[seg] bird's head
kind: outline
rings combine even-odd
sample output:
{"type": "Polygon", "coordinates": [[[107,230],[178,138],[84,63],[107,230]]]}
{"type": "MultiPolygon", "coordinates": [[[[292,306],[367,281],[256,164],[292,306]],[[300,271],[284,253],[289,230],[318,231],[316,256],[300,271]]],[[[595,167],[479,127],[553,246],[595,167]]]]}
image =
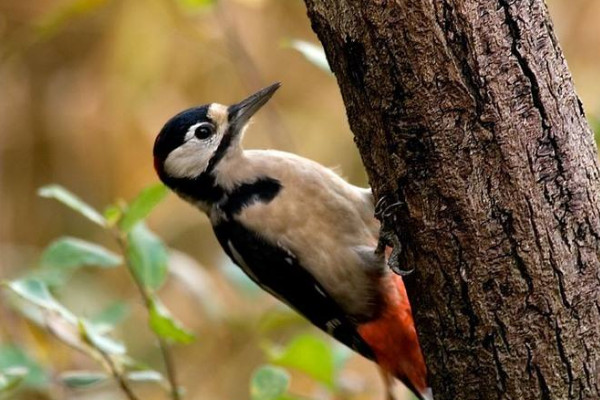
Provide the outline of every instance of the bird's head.
{"type": "Polygon", "coordinates": [[[271,97],[281,84],[276,83],[257,92],[245,99],[235,104],[229,106],[213,103],[189,109],[177,114],[166,123],[156,138],[153,151],[155,168],[160,178],[164,181],[175,179],[193,179],[212,170],[220,160],[224,158],[227,154],[238,149],[243,132],[250,119],[271,97]]]}

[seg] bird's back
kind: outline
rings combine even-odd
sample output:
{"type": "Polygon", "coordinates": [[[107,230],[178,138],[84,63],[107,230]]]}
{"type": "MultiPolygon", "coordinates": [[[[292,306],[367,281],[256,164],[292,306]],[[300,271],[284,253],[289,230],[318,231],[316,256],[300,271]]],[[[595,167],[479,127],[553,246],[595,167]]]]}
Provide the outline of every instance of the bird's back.
{"type": "Polygon", "coordinates": [[[383,257],[376,257],[374,253],[378,237],[378,222],[373,216],[372,198],[369,191],[349,184],[331,170],[313,161],[292,154],[269,150],[250,150],[224,161],[217,171],[217,182],[225,187],[234,187],[242,182],[250,182],[259,177],[276,180],[281,186],[279,193],[269,202],[253,202],[240,211],[234,218],[247,228],[268,240],[290,250],[340,304],[344,305],[347,312],[359,319],[369,317],[379,301],[378,284],[382,274],[387,273],[383,257]],[[220,176],[228,177],[224,181],[220,176]]]}

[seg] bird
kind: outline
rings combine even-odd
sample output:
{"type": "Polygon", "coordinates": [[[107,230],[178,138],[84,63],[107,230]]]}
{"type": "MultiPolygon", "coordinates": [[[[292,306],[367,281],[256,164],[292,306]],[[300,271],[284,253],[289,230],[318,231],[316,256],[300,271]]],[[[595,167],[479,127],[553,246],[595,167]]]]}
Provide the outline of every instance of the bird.
{"type": "Polygon", "coordinates": [[[168,120],[157,135],[153,146],[154,167],[160,180],[180,197],[207,215],[217,239],[224,251],[243,272],[260,287],[302,315],[318,328],[378,365],[386,384],[387,399],[393,399],[391,384],[394,377],[400,380],[420,399],[433,399],[427,383],[427,370],[419,343],[406,291],[401,277],[386,267],[386,251],[379,251],[381,225],[374,215],[376,206],[371,189],[353,186],[331,169],[311,160],[292,153],[275,150],[243,149],[241,142],[252,116],[267,103],[281,85],[275,83],[230,106],[213,103],[187,109],[168,120]]]}

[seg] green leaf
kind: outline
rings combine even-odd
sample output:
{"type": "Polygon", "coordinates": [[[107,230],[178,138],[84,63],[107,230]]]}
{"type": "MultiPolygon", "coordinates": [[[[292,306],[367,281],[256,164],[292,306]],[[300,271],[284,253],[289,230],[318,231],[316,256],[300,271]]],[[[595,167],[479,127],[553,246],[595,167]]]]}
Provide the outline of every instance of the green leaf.
{"type": "Polygon", "coordinates": [[[163,380],[163,376],[159,372],[152,370],[145,370],[141,371],[128,372],[127,376],[128,380],[138,382],[159,382],[163,380]]]}
{"type": "Polygon", "coordinates": [[[95,386],[96,385],[107,381],[111,378],[106,373],[93,371],[68,371],[60,374],[60,380],[68,387],[75,389],[83,389],[95,386]]]}
{"type": "Polygon", "coordinates": [[[12,367],[0,371],[0,394],[12,391],[24,381],[28,373],[28,369],[24,367],[12,367]]]}
{"type": "Polygon", "coordinates": [[[97,349],[106,354],[121,355],[126,354],[126,349],[124,344],[103,334],[92,324],[80,319],[78,323],[80,335],[81,335],[82,339],[97,349]]]}
{"type": "Polygon", "coordinates": [[[144,223],[139,223],[132,229],[128,235],[129,246],[128,247],[128,257],[131,263],[132,271],[138,281],[140,281],[145,287],[156,290],[163,284],[167,277],[168,259],[167,249],[159,238],[146,227],[144,223]]]}
{"type": "Polygon", "coordinates": [[[112,227],[113,226],[122,218],[123,212],[118,206],[114,205],[110,205],[104,210],[103,215],[106,221],[107,221],[107,225],[112,227]]]}
{"type": "Polygon", "coordinates": [[[290,378],[289,373],[282,368],[269,365],[265,365],[260,367],[253,373],[250,384],[250,395],[252,400],[276,400],[286,392],[289,386],[290,378]]]}
{"type": "Polygon", "coordinates": [[[167,187],[162,184],[158,184],[153,186],[152,186],[145,189],[130,203],[120,221],[119,226],[124,232],[128,232],[139,222],[148,216],[152,209],[164,199],[168,193],[167,187]]]}
{"type": "Polygon", "coordinates": [[[111,268],[120,265],[123,261],[119,255],[97,244],[72,237],[65,236],[52,242],[46,249],[42,255],[41,263],[43,268],[73,268],[83,266],[94,266],[106,268],[111,268]]]}
{"type": "Polygon", "coordinates": [[[327,72],[332,73],[329,65],[324,51],[322,47],[318,45],[302,40],[295,39],[291,39],[284,42],[284,46],[292,48],[296,50],[302,54],[306,59],[314,65],[323,70],[327,72]]]}
{"type": "Polygon", "coordinates": [[[33,279],[23,279],[7,282],[6,284],[13,292],[25,299],[41,307],[53,309],[56,307],[56,301],[50,293],[46,285],[41,281],[33,279]]]}
{"type": "Polygon", "coordinates": [[[47,310],[54,311],[61,315],[64,319],[71,323],[76,323],[76,317],[53,297],[48,289],[47,285],[42,281],[35,279],[20,279],[22,280],[11,281],[6,283],[6,286],[22,298],[38,306],[47,310]]]}
{"type": "Polygon", "coordinates": [[[303,372],[330,388],[334,387],[335,373],[335,361],[333,352],[328,342],[312,335],[299,335],[292,340],[282,351],[270,350],[270,361],[278,365],[293,368],[303,372]]]}
{"type": "Polygon", "coordinates": [[[99,245],[79,239],[71,237],[64,237],[55,241],[48,246],[42,255],[40,263],[41,265],[40,273],[41,279],[49,283],[54,284],[62,283],[76,268],[84,266],[96,266],[104,268],[110,268],[118,266],[122,263],[122,258],[116,254],[99,245]]]}
{"type": "Polygon", "coordinates": [[[21,348],[10,344],[0,345],[0,370],[2,371],[9,370],[9,372],[15,368],[27,369],[27,373],[24,377],[24,385],[29,387],[40,388],[44,386],[48,383],[48,377],[43,369],[38,362],[31,357],[21,348]]]}
{"type": "Polygon", "coordinates": [[[125,355],[120,357],[120,361],[125,368],[129,371],[143,371],[150,370],[151,367],[148,364],[125,355]]]}
{"type": "Polygon", "coordinates": [[[78,197],[60,185],[49,185],[43,187],[38,190],[38,194],[42,197],[55,199],[81,214],[93,222],[103,227],[106,227],[106,221],[102,215],[78,197]]]}
{"type": "Polygon", "coordinates": [[[149,321],[151,329],[159,336],[163,338],[186,344],[191,343],[195,338],[194,334],[185,329],[180,322],[173,318],[172,316],[163,304],[156,298],[152,298],[150,306],[150,321],[149,321]]]}
{"type": "Polygon", "coordinates": [[[127,303],[121,301],[117,301],[112,304],[90,319],[89,323],[90,322],[95,326],[97,330],[102,331],[110,330],[115,326],[124,320],[129,313],[130,309],[127,303]]]}

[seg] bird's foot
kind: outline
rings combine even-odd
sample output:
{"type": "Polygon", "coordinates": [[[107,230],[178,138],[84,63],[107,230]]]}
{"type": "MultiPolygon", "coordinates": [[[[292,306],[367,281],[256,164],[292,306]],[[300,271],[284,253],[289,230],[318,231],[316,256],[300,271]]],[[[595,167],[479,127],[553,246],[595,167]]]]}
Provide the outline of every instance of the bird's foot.
{"type": "Polygon", "coordinates": [[[392,217],[392,223],[396,223],[396,219],[393,209],[401,205],[401,202],[397,202],[390,205],[388,196],[382,196],[375,205],[374,215],[380,222],[379,241],[375,253],[378,254],[383,254],[386,247],[394,247],[394,242],[397,238],[394,231],[394,227],[390,225],[389,218],[392,217]]]}
{"type": "Polygon", "coordinates": [[[396,233],[397,217],[395,210],[406,204],[401,201],[390,203],[388,196],[384,196],[375,204],[375,216],[380,222],[379,240],[374,253],[378,255],[384,254],[386,247],[392,248],[387,264],[393,272],[399,275],[404,276],[412,273],[414,269],[407,270],[400,268],[401,262],[402,246],[396,233]]]}

